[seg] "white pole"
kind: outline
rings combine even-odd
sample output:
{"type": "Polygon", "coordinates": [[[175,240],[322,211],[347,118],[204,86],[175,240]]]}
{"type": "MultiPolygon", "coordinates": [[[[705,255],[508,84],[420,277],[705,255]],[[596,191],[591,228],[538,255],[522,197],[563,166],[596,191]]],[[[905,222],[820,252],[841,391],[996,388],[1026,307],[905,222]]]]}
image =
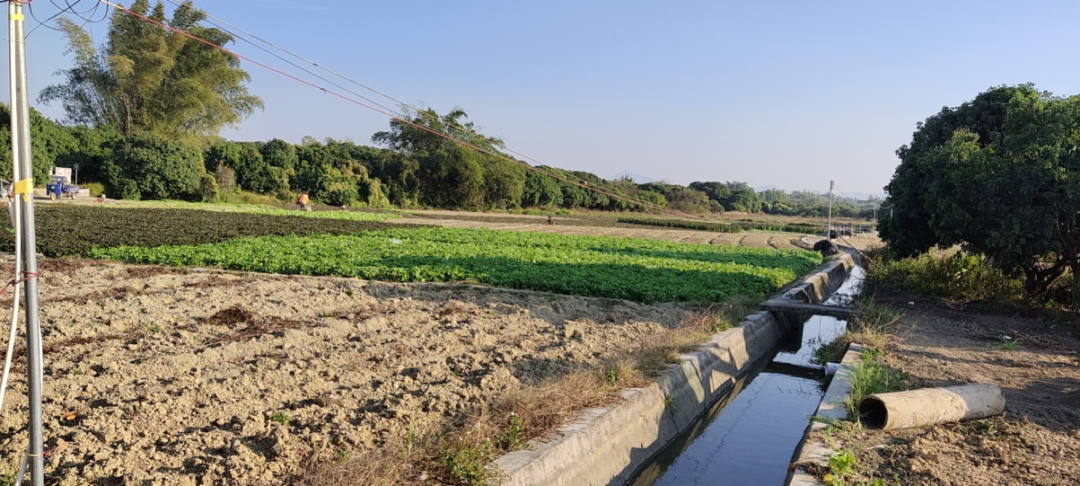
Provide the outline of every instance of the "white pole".
{"type": "Polygon", "coordinates": [[[832,226],[831,213],[833,201],[833,195],[834,181],[831,180],[830,183],[829,196],[828,219],[828,225],[826,231],[826,236],[829,241],[833,240],[832,239],[832,226]]]}

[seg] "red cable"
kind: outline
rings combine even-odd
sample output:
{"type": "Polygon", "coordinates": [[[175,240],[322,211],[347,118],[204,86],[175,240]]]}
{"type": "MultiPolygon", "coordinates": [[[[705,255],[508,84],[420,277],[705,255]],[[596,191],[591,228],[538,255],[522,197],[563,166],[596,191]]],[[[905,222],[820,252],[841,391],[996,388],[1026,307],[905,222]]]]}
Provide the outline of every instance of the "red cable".
{"type": "Polygon", "coordinates": [[[25,282],[32,279],[40,277],[40,273],[36,272],[23,271],[22,273],[27,276],[20,280],[15,280],[13,279],[6,284],[0,291],[0,296],[4,293],[10,288],[17,285],[25,282]]]}
{"type": "Polygon", "coordinates": [[[467,142],[455,138],[391,113],[381,110],[278,69],[252,59],[215,44],[176,28],[134,12],[120,5],[104,0],[98,1],[143,20],[197,41],[206,45],[274,72],[347,101],[431,133],[438,136],[500,159],[505,160],[549,177],[568,183],[577,185],[591,191],[634,204],[679,216],[694,218],[699,217],[678,211],[660,207],[615,194],[593,187],[589,187],[586,182],[578,183],[561,176],[547,172],[501,154],[484,149],[467,142]]]}

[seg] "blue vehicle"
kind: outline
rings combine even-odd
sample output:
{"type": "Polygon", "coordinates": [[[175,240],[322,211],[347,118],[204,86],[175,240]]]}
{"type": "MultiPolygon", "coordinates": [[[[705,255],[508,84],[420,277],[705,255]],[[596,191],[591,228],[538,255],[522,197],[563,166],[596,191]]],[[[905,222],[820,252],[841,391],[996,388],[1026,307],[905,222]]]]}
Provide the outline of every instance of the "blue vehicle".
{"type": "Polygon", "coordinates": [[[69,196],[73,199],[79,192],[79,186],[69,183],[67,176],[59,175],[53,175],[50,183],[46,184],[46,193],[50,199],[56,199],[59,197],[69,196]]]}

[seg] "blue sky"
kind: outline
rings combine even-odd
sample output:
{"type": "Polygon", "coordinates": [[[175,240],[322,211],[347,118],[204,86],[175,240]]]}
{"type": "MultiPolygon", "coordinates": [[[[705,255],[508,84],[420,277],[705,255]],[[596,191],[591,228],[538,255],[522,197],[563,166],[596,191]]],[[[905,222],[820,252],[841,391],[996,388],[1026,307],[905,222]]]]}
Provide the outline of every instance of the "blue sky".
{"type": "MultiPolygon", "coordinates": [[[[694,180],[740,180],[756,187],[772,185],[791,190],[827,191],[830,179],[845,193],[879,193],[899,163],[894,150],[910,140],[915,124],[946,106],[958,105],[991,86],[1032,82],[1040,89],[1063,95],[1080,94],[1080,65],[1074,56],[1080,46],[1080,2],[1008,1],[741,1],[424,1],[360,2],[352,0],[196,0],[195,5],[215,16],[405,102],[429,106],[441,113],[460,105],[487,134],[503,138],[509,148],[556,167],[589,171],[606,178],[624,170],[685,185],[694,180]]],[[[222,135],[237,140],[281,139],[296,143],[305,135],[369,143],[371,133],[388,128],[388,118],[247,63],[252,79],[248,90],[264,99],[266,109],[222,135]]],[[[31,94],[60,80],[51,74],[70,65],[62,36],[42,27],[28,38],[31,94]]],[[[230,46],[243,54],[291,72],[300,72],[241,41],[230,46]]],[[[35,2],[35,13],[43,19],[57,10],[47,2],[35,2]]],[[[90,26],[97,39],[104,39],[106,23],[90,26]]],[[[61,117],[58,108],[34,105],[49,116],[61,117]]]]}

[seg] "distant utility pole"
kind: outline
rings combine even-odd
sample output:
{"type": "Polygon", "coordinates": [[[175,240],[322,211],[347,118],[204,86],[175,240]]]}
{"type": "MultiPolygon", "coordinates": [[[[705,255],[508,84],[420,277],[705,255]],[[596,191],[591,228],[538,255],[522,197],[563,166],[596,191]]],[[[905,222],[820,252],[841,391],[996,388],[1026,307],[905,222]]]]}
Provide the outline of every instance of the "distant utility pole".
{"type": "MultiPolygon", "coordinates": [[[[23,1],[8,1],[9,11],[9,65],[11,89],[11,112],[13,167],[16,214],[20,214],[19,225],[22,231],[17,231],[15,237],[20,238],[23,274],[16,276],[16,281],[23,281],[24,288],[27,350],[28,365],[27,369],[29,412],[29,443],[25,461],[20,461],[25,466],[28,460],[30,468],[30,485],[43,486],[43,457],[42,406],[43,362],[39,314],[33,189],[28,95],[26,73],[23,1]]],[[[20,468],[20,480],[24,469],[20,468]]]]}
{"type": "Polygon", "coordinates": [[[826,231],[826,236],[828,240],[832,241],[832,230],[831,213],[833,202],[833,197],[834,181],[831,180],[830,183],[829,196],[828,219],[828,225],[826,231]]]}

